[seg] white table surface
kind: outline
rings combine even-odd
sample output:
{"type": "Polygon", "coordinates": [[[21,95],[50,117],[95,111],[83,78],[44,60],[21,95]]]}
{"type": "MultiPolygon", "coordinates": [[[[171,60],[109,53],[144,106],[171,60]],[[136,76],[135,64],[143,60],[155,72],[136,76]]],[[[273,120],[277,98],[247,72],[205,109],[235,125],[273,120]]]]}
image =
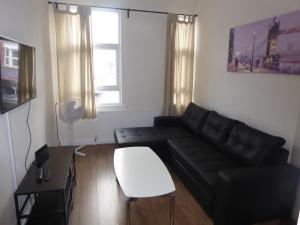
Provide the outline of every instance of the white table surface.
{"type": "Polygon", "coordinates": [[[142,198],[160,196],[165,195],[171,193],[175,191],[175,187],[172,179],[166,167],[159,157],[148,147],[129,147],[125,148],[120,148],[115,150],[114,157],[114,166],[117,178],[120,185],[124,193],[127,197],[134,198],[142,198]]]}

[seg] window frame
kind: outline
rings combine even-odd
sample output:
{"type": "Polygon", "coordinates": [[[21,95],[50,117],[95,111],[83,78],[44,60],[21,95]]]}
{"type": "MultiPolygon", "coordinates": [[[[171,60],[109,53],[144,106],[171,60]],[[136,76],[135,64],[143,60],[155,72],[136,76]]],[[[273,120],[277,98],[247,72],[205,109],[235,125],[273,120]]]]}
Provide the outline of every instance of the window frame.
{"type": "MultiPolygon", "coordinates": [[[[95,93],[95,95],[100,92],[96,92],[98,91],[118,91],[119,93],[119,102],[117,103],[98,103],[96,100],[96,105],[99,106],[118,106],[122,105],[122,84],[121,63],[121,13],[119,10],[107,9],[92,8],[92,11],[101,11],[117,13],[118,15],[118,42],[117,44],[111,43],[93,43],[93,53],[95,49],[111,50],[115,50],[116,52],[116,71],[117,81],[116,79],[117,84],[115,85],[110,86],[108,85],[104,86],[100,86],[94,87],[95,93]]],[[[95,79],[95,75],[93,70],[93,79],[95,79]]]]}
{"type": "Polygon", "coordinates": [[[14,64],[14,60],[18,60],[17,61],[19,64],[19,50],[17,49],[12,48],[4,47],[5,51],[4,49],[4,66],[9,68],[18,69],[18,65],[16,67],[14,64]],[[18,53],[18,57],[13,56],[13,52],[16,51],[18,53]],[[5,61],[8,60],[8,63],[5,61]],[[8,56],[7,54],[8,52],[8,56]]]}

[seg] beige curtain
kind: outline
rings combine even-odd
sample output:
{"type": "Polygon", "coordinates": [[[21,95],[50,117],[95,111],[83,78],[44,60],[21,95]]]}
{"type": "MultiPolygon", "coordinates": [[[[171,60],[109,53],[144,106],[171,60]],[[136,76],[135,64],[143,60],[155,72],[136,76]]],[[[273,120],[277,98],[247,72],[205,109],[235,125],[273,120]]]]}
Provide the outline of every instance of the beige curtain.
{"type": "Polygon", "coordinates": [[[36,96],[36,87],[35,82],[36,84],[35,78],[36,80],[35,65],[35,52],[34,48],[21,44],[19,49],[20,53],[19,73],[20,73],[18,80],[18,102],[21,103],[28,99],[36,96]]]}
{"type": "Polygon", "coordinates": [[[52,35],[52,39],[51,43],[52,47],[52,67],[53,73],[58,76],[53,80],[58,82],[58,98],[60,105],[69,100],[70,99],[79,99],[85,110],[85,114],[84,118],[88,119],[96,117],[95,99],[92,69],[92,51],[91,28],[91,11],[89,7],[80,7],[64,6],[64,9],[54,5],[50,9],[50,35],[52,35]]]}
{"type": "Polygon", "coordinates": [[[194,51],[194,32],[195,16],[169,15],[168,18],[167,43],[166,65],[165,82],[164,105],[163,114],[166,115],[181,115],[192,100],[193,86],[194,51]]]}

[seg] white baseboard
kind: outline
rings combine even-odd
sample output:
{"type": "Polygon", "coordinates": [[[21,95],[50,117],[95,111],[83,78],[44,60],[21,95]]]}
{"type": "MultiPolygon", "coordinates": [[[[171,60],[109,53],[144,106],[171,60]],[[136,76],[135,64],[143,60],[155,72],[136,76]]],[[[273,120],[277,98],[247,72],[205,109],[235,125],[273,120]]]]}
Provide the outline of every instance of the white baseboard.
{"type": "Polygon", "coordinates": [[[114,144],[115,142],[115,140],[113,139],[109,139],[105,140],[97,140],[96,143],[99,144],[114,144]]]}
{"type": "MultiPolygon", "coordinates": [[[[88,145],[105,144],[111,144],[115,143],[114,139],[102,140],[96,140],[96,141],[93,139],[78,139],[74,140],[74,145],[78,146],[79,145],[88,145]]],[[[68,140],[61,140],[61,146],[67,146],[69,145],[68,140]]]]}

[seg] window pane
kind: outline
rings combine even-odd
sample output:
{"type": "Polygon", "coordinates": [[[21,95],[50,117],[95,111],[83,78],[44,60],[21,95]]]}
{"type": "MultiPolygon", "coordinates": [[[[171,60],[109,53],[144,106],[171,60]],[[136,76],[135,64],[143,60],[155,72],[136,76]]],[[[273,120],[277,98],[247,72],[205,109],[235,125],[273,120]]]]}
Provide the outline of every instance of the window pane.
{"type": "Polygon", "coordinates": [[[8,66],[9,66],[10,62],[9,63],[9,58],[7,56],[5,59],[5,65],[8,66]]]}
{"type": "Polygon", "coordinates": [[[93,43],[110,44],[118,44],[119,42],[119,14],[116,12],[106,11],[94,9],[93,11],[92,9],[92,27],[93,39],[93,43]]]}
{"type": "Polygon", "coordinates": [[[18,59],[13,59],[12,61],[13,65],[11,66],[18,67],[18,59]]]}
{"type": "Polygon", "coordinates": [[[98,91],[100,92],[96,92],[96,104],[116,104],[120,103],[120,92],[118,91],[98,91]]]}
{"type": "Polygon", "coordinates": [[[117,84],[117,50],[113,49],[106,49],[94,48],[93,54],[94,74],[95,87],[102,86],[116,86],[117,84]]]}
{"type": "Polygon", "coordinates": [[[12,57],[17,58],[20,56],[17,54],[19,54],[18,50],[12,50],[12,57]]]}

